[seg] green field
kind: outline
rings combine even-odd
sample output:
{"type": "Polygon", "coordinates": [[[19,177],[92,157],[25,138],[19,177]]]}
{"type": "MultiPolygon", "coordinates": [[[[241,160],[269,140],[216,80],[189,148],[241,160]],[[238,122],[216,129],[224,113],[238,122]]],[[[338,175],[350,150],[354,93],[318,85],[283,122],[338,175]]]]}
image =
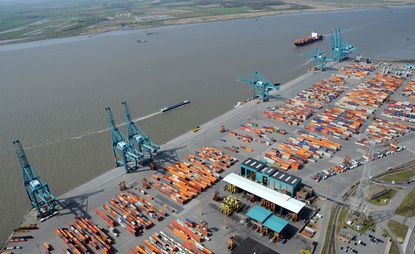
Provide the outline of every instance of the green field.
{"type": "Polygon", "coordinates": [[[347,210],[345,208],[341,208],[338,219],[338,227],[336,229],[336,234],[338,234],[341,228],[346,225],[345,222],[347,214],[347,210]]]}
{"type": "MultiPolygon", "coordinates": [[[[348,213],[348,209],[343,207],[340,212],[339,217],[338,223],[339,227],[347,227],[361,234],[365,233],[366,231],[370,229],[375,228],[375,224],[372,218],[370,217],[364,220],[359,231],[357,228],[353,225],[355,224],[350,225],[350,226],[345,223],[346,221],[346,217],[348,213]]],[[[336,229],[339,230],[339,228],[336,229]]]]}
{"type": "MultiPolygon", "coordinates": [[[[15,40],[36,40],[84,34],[90,34],[120,29],[142,28],[176,24],[181,24],[203,22],[212,20],[231,19],[300,11],[304,10],[335,9],[386,5],[393,3],[389,1],[375,0],[358,1],[352,0],[343,1],[339,4],[340,0],[327,0],[323,1],[317,0],[299,0],[190,0],[186,1],[180,0],[125,0],[121,1],[115,0],[68,0],[64,1],[42,0],[33,1],[29,0],[21,0],[17,1],[0,1],[0,44],[11,43],[15,40]]],[[[394,5],[405,4],[404,0],[393,1],[394,5]]]]}
{"type": "Polygon", "coordinates": [[[395,242],[392,241],[392,243],[391,247],[389,251],[389,254],[400,254],[399,249],[395,242]]]}
{"type": "Polygon", "coordinates": [[[217,0],[206,1],[202,0],[181,1],[127,0],[122,1],[112,0],[104,0],[100,1],[88,0],[73,0],[63,1],[42,0],[34,2],[29,1],[22,3],[18,2],[14,3],[0,2],[0,8],[3,12],[0,16],[0,40],[6,40],[21,39],[34,40],[75,35],[113,30],[124,28],[135,28],[152,27],[165,25],[172,21],[178,21],[189,18],[202,18],[208,16],[218,16],[217,20],[222,16],[252,13],[275,12],[273,11],[307,9],[311,7],[297,4],[288,4],[284,1],[276,0],[261,1],[257,0],[229,0],[225,1],[217,0]]]}
{"type": "Polygon", "coordinates": [[[395,189],[391,189],[389,192],[372,200],[370,200],[371,203],[375,205],[382,206],[387,205],[389,203],[390,199],[392,199],[394,195],[395,195],[397,191],[395,189]]]}
{"type": "Polygon", "coordinates": [[[387,224],[390,230],[394,233],[397,238],[403,242],[405,238],[406,234],[408,230],[408,226],[405,225],[398,222],[394,220],[389,220],[387,224]]]}
{"type": "Polygon", "coordinates": [[[406,217],[410,217],[415,216],[415,187],[405,198],[395,212],[400,215],[406,217]]]}
{"type": "Polygon", "coordinates": [[[386,182],[390,182],[394,181],[397,183],[404,183],[408,182],[411,178],[415,176],[415,169],[409,169],[411,170],[407,170],[399,172],[386,175],[382,177],[382,180],[386,182]]]}

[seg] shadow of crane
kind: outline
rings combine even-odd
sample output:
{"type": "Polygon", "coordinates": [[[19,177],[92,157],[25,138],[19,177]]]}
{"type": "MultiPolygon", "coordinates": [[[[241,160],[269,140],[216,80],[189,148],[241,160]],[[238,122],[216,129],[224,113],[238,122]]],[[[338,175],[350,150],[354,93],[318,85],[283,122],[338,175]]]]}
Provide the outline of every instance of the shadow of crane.
{"type": "Polygon", "coordinates": [[[83,194],[82,195],[74,196],[58,200],[60,207],[62,207],[59,212],[58,216],[62,216],[70,214],[72,214],[75,216],[79,216],[85,218],[91,218],[87,211],[88,211],[88,198],[104,191],[103,189],[95,191],[83,194]]]}
{"type": "Polygon", "coordinates": [[[168,164],[173,164],[179,162],[179,158],[177,152],[179,150],[187,148],[185,147],[187,146],[183,146],[175,148],[166,150],[164,150],[160,151],[154,159],[158,166],[158,168],[162,168],[168,164]]]}

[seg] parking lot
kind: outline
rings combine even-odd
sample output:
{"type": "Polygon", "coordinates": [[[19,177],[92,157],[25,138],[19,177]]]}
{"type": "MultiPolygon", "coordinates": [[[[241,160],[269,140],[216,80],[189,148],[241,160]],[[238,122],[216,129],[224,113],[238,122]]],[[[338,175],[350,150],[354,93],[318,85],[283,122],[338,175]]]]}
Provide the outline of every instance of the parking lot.
{"type": "Polygon", "coordinates": [[[354,236],[349,244],[347,244],[342,241],[338,241],[337,247],[339,253],[351,253],[356,254],[360,253],[363,254],[372,253],[376,253],[380,254],[385,252],[388,239],[386,235],[384,235],[382,229],[378,228],[374,230],[370,230],[366,231],[363,235],[358,234],[353,230],[346,228],[347,229],[342,228],[340,231],[340,235],[350,234],[354,236]]]}

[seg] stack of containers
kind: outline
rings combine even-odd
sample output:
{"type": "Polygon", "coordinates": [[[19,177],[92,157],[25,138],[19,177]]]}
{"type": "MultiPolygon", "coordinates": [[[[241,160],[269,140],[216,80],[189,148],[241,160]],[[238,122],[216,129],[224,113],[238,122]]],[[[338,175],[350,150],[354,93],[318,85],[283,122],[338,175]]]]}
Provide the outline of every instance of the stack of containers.
{"type": "Polygon", "coordinates": [[[377,73],[375,77],[366,79],[361,85],[364,87],[370,88],[372,90],[388,92],[390,95],[394,92],[401,86],[405,79],[389,75],[377,73]]]}
{"type": "Polygon", "coordinates": [[[230,167],[237,162],[236,158],[226,154],[221,151],[221,150],[210,147],[203,147],[198,151],[194,153],[187,156],[188,161],[202,166],[206,166],[210,170],[212,174],[217,174],[223,172],[223,170],[230,167]]]}
{"type": "Polygon", "coordinates": [[[329,158],[333,156],[335,152],[341,148],[341,145],[337,143],[316,135],[309,134],[305,132],[300,132],[300,135],[289,137],[287,141],[279,144],[277,147],[265,153],[265,160],[272,164],[275,167],[281,170],[287,170],[290,168],[297,170],[301,168],[307,161],[316,162],[320,158],[324,157],[329,158]]]}
{"type": "Polygon", "coordinates": [[[351,75],[358,77],[363,78],[367,77],[370,73],[374,71],[377,67],[376,65],[368,64],[356,63],[352,63],[340,69],[340,73],[347,76],[353,76],[351,75]]]}
{"type": "Polygon", "coordinates": [[[104,204],[103,208],[107,213],[104,212],[96,208],[94,209],[95,213],[105,221],[109,226],[113,228],[118,224],[125,228],[128,232],[135,236],[136,236],[144,229],[149,229],[155,224],[151,219],[158,221],[162,220],[167,214],[160,207],[153,204],[146,198],[130,190],[129,191],[120,193],[116,198],[110,200],[108,204],[104,204]]]}
{"type": "Polygon", "coordinates": [[[277,134],[286,135],[287,131],[283,129],[276,126],[269,125],[265,125],[263,124],[260,128],[257,123],[248,122],[245,124],[240,126],[241,129],[245,131],[257,134],[260,138],[261,137],[265,136],[266,133],[273,134],[277,134]]]}
{"type": "Polygon", "coordinates": [[[365,87],[361,85],[357,88],[353,89],[350,91],[338,101],[334,105],[347,109],[352,110],[364,110],[368,115],[373,114],[376,109],[389,97],[389,93],[382,91],[376,91],[369,87],[365,87]]]}
{"type": "Polygon", "coordinates": [[[411,98],[415,98],[415,79],[414,79],[412,80],[411,80],[407,86],[403,89],[402,94],[404,96],[411,98]]]}
{"type": "Polygon", "coordinates": [[[374,77],[365,79],[357,88],[353,89],[347,93],[335,103],[336,107],[330,108],[325,110],[317,116],[313,118],[309,125],[305,127],[306,129],[318,132],[341,139],[345,140],[349,139],[351,135],[359,133],[360,128],[363,124],[389,97],[399,86],[403,83],[404,79],[382,74],[376,74],[374,77]]]}
{"type": "Polygon", "coordinates": [[[287,131],[286,130],[275,126],[269,125],[264,125],[264,123],[260,129],[262,134],[268,133],[273,134],[277,134],[286,135],[287,131]]]}
{"type": "Polygon", "coordinates": [[[116,198],[126,207],[130,207],[131,212],[135,217],[140,217],[142,222],[145,226],[146,229],[152,227],[153,223],[150,218],[160,222],[164,218],[165,214],[162,210],[158,209],[152,204],[143,198],[132,191],[128,191],[128,193],[120,193],[116,198]]]}
{"type": "Polygon", "coordinates": [[[408,101],[392,101],[391,103],[387,105],[387,107],[382,114],[385,116],[413,123],[415,122],[415,104],[411,103],[408,101]]]}
{"type": "Polygon", "coordinates": [[[310,117],[315,111],[307,101],[301,101],[293,99],[288,99],[283,105],[272,111],[265,111],[264,114],[265,117],[275,119],[284,123],[291,125],[299,125],[310,117]]]}
{"type": "MultiPolygon", "coordinates": [[[[256,125],[252,123],[247,123],[246,125],[242,125],[240,126],[241,130],[252,133],[256,134],[256,138],[253,138],[253,141],[263,144],[267,145],[271,145],[272,143],[276,142],[276,138],[273,136],[268,134],[279,134],[284,135],[287,133],[286,130],[270,125],[261,125],[263,126],[258,128],[254,127],[252,127],[256,125]]],[[[238,138],[244,141],[251,142],[252,140],[247,136],[251,137],[253,136],[248,135],[238,134],[238,138]]]]}
{"type": "Polygon", "coordinates": [[[219,173],[237,162],[236,158],[225,154],[221,150],[209,147],[203,147],[200,151],[187,155],[188,162],[178,162],[165,168],[165,173],[151,176],[157,183],[153,184],[159,191],[173,200],[181,204],[185,204],[199,194],[200,192],[214,184],[220,177],[219,173]]]}
{"type": "Polygon", "coordinates": [[[168,226],[176,235],[180,235],[185,237],[184,241],[190,239],[199,243],[200,243],[206,240],[208,236],[208,231],[199,226],[194,223],[189,223],[193,221],[187,222],[189,221],[183,221],[179,219],[175,219],[177,220],[172,220],[170,225],[168,226]]]}
{"type": "Polygon", "coordinates": [[[130,254],[143,254],[152,253],[159,254],[170,253],[191,254],[191,251],[183,246],[178,242],[166,234],[162,231],[158,232],[160,233],[155,233],[151,235],[148,239],[144,240],[144,245],[139,245],[130,251],[130,254]]]}
{"type": "Polygon", "coordinates": [[[230,135],[235,137],[239,140],[241,140],[248,143],[252,142],[254,139],[251,135],[247,135],[241,134],[235,131],[230,131],[230,135]]]}
{"type": "Polygon", "coordinates": [[[361,126],[368,117],[368,113],[364,110],[358,110],[342,109],[337,107],[333,107],[325,110],[312,119],[308,126],[304,126],[305,129],[321,133],[330,136],[344,140],[347,140],[354,133],[358,133],[361,126]]]}
{"type": "Polygon", "coordinates": [[[153,179],[157,181],[157,182],[154,186],[163,194],[175,201],[181,204],[185,204],[199,194],[203,190],[207,188],[216,182],[218,178],[212,174],[207,166],[195,164],[195,163],[179,162],[165,168],[166,169],[165,173],[158,175],[153,175],[153,179]]]}
{"type": "Polygon", "coordinates": [[[147,228],[153,224],[147,218],[137,217],[135,215],[139,213],[134,206],[134,208],[127,207],[118,199],[111,199],[108,204],[104,204],[103,207],[112,217],[116,219],[119,224],[123,227],[130,233],[135,236],[142,231],[144,227],[147,228]]]}
{"type": "Polygon", "coordinates": [[[367,128],[366,130],[369,134],[371,138],[371,140],[373,140],[378,143],[389,141],[397,137],[403,136],[403,135],[407,133],[413,129],[406,125],[388,121],[380,119],[377,119],[371,123],[367,128]]]}
{"type": "Polygon", "coordinates": [[[284,104],[274,110],[265,111],[264,116],[268,118],[272,118],[290,125],[298,125],[308,119],[312,114],[321,109],[328,103],[332,101],[345,91],[344,80],[342,77],[336,76],[332,76],[329,81],[325,80],[318,82],[310,88],[302,91],[298,95],[291,99],[286,100],[284,104]]]}
{"type": "Polygon", "coordinates": [[[81,254],[85,253],[89,253],[89,249],[98,251],[104,254],[108,254],[112,253],[112,241],[107,234],[100,229],[91,221],[87,219],[79,217],[76,217],[73,223],[65,227],[59,228],[55,230],[56,234],[68,245],[70,253],[77,253],[81,254]]]}

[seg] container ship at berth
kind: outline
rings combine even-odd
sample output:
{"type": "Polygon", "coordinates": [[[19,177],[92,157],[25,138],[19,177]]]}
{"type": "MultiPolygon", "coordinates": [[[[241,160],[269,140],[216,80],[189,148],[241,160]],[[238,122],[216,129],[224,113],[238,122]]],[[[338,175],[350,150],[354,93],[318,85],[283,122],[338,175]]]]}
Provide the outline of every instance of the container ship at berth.
{"type": "Polygon", "coordinates": [[[306,37],[298,39],[293,41],[293,43],[296,47],[303,46],[304,46],[311,43],[322,40],[323,39],[323,35],[319,34],[315,32],[312,32],[311,34],[306,37]]]}
{"type": "Polygon", "coordinates": [[[169,106],[165,107],[160,110],[161,112],[165,112],[176,108],[181,107],[190,103],[190,101],[189,100],[185,100],[185,101],[169,106]]]}

